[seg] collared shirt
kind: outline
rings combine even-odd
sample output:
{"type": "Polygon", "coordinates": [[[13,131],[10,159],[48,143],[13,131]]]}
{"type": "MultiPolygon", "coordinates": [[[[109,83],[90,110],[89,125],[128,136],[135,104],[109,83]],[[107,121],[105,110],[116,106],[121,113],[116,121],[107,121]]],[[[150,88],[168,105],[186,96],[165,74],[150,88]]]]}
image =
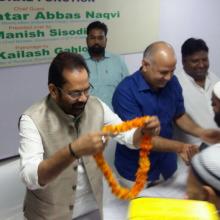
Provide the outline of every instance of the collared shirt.
{"type": "Polygon", "coordinates": [[[116,87],[123,78],[129,74],[127,67],[125,63],[120,56],[106,51],[104,56],[101,60],[97,61],[91,58],[88,52],[82,54],[84,57],[90,71],[90,81],[93,86],[94,86],[94,89],[91,94],[98,97],[103,101],[111,108],[112,108],[111,102],[113,93],[116,87]]]}
{"type": "MultiPolygon", "coordinates": [[[[21,157],[20,164],[20,174],[23,181],[29,189],[33,190],[46,187],[47,186],[41,187],[38,182],[38,172],[37,174],[38,167],[43,158],[44,151],[41,137],[32,119],[28,115],[24,115],[21,117],[19,129],[20,128],[19,134],[20,136],[20,142],[19,153],[21,157]]],[[[73,217],[77,217],[96,209],[97,207],[87,176],[82,163],[80,163],[78,167],[78,179],[76,193],[76,201],[75,201],[73,217]]],[[[104,103],[100,101],[103,107],[104,111],[104,125],[113,124],[117,124],[122,122],[120,118],[110,110],[108,106],[104,103]]],[[[127,132],[122,133],[115,137],[116,140],[127,144],[132,148],[134,129],[127,132]]]]}
{"type": "MultiPolygon", "coordinates": [[[[140,71],[138,71],[127,77],[119,84],[114,93],[112,103],[114,110],[122,120],[127,120],[146,115],[157,115],[161,124],[161,129],[160,136],[167,138],[172,138],[173,128],[172,124],[175,119],[185,113],[181,87],[176,77],[174,75],[165,87],[157,91],[152,90],[150,86],[146,81],[140,71]]],[[[138,164],[138,150],[135,151],[127,148],[123,145],[117,144],[115,160],[115,165],[120,175],[132,181],[135,179],[135,174],[138,164]]],[[[159,178],[159,175],[162,174],[164,178],[170,177],[176,169],[176,154],[172,153],[151,152],[150,156],[151,164],[151,168],[149,174],[149,180],[153,181],[159,178]]]]}
{"type": "MultiPolygon", "coordinates": [[[[210,72],[208,74],[205,81],[205,87],[203,88],[197,84],[193,78],[191,76],[184,72],[180,73],[182,74],[177,74],[178,79],[182,87],[183,91],[184,103],[186,111],[187,114],[199,125],[204,128],[217,128],[217,126],[214,120],[214,114],[211,103],[212,90],[214,85],[217,81],[219,81],[218,77],[214,74],[210,72]]],[[[175,127],[174,138],[182,141],[199,145],[201,143],[201,139],[186,134],[179,129],[175,127]]]]}

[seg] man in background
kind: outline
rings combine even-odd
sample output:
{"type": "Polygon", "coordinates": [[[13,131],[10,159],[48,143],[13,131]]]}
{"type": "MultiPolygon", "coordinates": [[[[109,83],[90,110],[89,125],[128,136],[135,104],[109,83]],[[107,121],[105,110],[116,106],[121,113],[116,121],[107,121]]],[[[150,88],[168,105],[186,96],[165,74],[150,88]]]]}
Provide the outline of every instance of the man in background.
{"type": "Polygon", "coordinates": [[[103,101],[111,108],[111,102],[113,93],[115,89],[118,84],[124,77],[128,75],[128,71],[127,67],[125,63],[120,56],[106,51],[107,39],[107,34],[108,30],[107,26],[99,21],[96,21],[89,24],[87,28],[87,37],[86,39],[88,50],[89,51],[83,54],[90,71],[90,82],[94,85],[94,89],[92,94],[98,97],[103,101]]]}
{"type": "MultiPolygon", "coordinates": [[[[187,115],[193,119],[197,124],[205,128],[218,128],[214,120],[214,114],[211,102],[212,92],[214,84],[218,81],[218,77],[216,75],[209,71],[209,59],[208,55],[209,49],[204,40],[200,39],[192,38],[188,38],[183,44],[181,48],[182,58],[183,71],[177,75],[179,81],[182,87],[185,107],[187,115]]],[[[199,146],[202,140],[199,138],[193,136],[182,131],[177,127],[175,127],[174,132],[174,139],[181,141],[190,143],[195,144],[199,146]]],[[[180,160],[178,160],[178,170],[176,176],[176,180],[180,179],[185,188],[189,170],[187,166],[180,160]]],[[[171,186],[175,186],[175,180],[171,186]]]]}
{"type": "MultiPolygon", "coordinates": [[[[181,87],[177,79],[173,74],[176,66],[176,58],[175,53],[171,45],[165,42],[155,42],[148,46],[144,52],[143,60],[141,69],[121,81],[114,93],[112,102],[114,110],[122,120],[126,120],[145,115],[157,115],[161,123],[161,128],[160,137],[153,138],[153,144],[164,146],[165,152],[151,152],[150,157],[151,167],[148,177],[151,182],[157,181],[162,176],[164,180],[170,178],[175,172],[177,168],[177,158],[176,153],[182,154],[181,153],[190,146],[192,147],[192,154],[186,158],[182,158],[187,162],[189,162],[192,155],[196,147],[192,145],[172,140],[173,130],[173,122],[184,131],[201,138],[207,131],[196,124],[185,112],[184,104],[181,87]],[[172,153],[171,149],[176,149],[172,153]]],[[[117,170],[121,177],[121,181],[126,185],[132,185],[134,180],[138,164],[138,150],[130,148],[127,146],[121,144],[117,144],[115,158],[115,165],[117,170]]]]}
{"type": "MultiPolygon", "coordinates": [[[[204,40],[200,39],[190,38],[183,43],[181,50],[182,56],[183,72],[177,75],[179,81],[182,87],[184,100],[185,109],[187,114],[199,125],[205,128],[217,128],[216,124],[214,120],[214,115],[213,110],[211,104],[211,100],[212,90],[215,83],[219,80],[216,75],[209,71],[209,61],[208,54],[209,50],[204,40]]],[[[175,131],[175,139],[194,144],[200,145],[201,140],[177,129],[175,131]]]]}

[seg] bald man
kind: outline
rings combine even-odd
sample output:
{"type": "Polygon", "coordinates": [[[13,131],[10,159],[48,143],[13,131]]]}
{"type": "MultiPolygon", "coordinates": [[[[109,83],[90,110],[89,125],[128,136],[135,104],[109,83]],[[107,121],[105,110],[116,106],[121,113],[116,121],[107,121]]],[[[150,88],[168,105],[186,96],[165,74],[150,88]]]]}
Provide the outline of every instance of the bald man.
{"type": "MultiPolygon", "coordinates": [[[[151,167],[148,176],[149,181],[151,185],[161,179],[168,179],[174,174],[177,168],[177,153],[188,163],[192,156],[196,150],[196,146],[189,144],[172,140],[173,124],[174,123],[184,131],[189,133],[197,137],[200,137],[208,131],[195,124],[185,113],[184,104],[181,87],[177,79],[173,74],[175,70],[176,62],[176,57],[172,46],[165,42],[155,42],[146,48],[144,52],[141,68],[133,74],[127,77],[119,84],[114,93],[112,102],[114,110],[121,118],[123,120],[128,120],[145,115],[157,115],[161,123],[161,129],[160,136],[153,138],[153,144],[162,148],[161,152],[151,152],[150,157],[151,167]]],[[[139,151],[135,148],[123,145],[118,143],[116,148],[115,159],[115,166],[120,176],[122,184],[129,187],[135,182],[135,174],[138,167],[139,151]]]]}

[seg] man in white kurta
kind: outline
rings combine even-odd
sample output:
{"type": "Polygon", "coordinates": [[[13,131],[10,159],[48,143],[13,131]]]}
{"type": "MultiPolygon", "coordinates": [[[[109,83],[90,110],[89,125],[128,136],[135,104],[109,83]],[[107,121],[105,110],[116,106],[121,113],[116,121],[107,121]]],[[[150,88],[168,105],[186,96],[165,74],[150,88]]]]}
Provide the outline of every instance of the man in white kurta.
{"type": "MultiPolygon", "coordinates": [[[[179,74],[177,76],[182,87],[183,91],[184,102],[185,106],[186,112],[194,121],[202,127],[207,128],[218,128],[214,120],[214,115],[213,110],[211,104],[211,98],[212,90],[214,85],[219,79],[216,75],[209,71],[208,48],[206,44],[202,39],[197,39],[191,38],[186,40],[182,46],[182,55],[183,71],[179,74]]],[[[175,134],[176,139],[186,142],[195,144],[199,145],[202,143],[199,139],[186,134],[178,130],[175,134]]]]}
{"type": "MultiPolygon", "coordinates": [[[[183,71],[182,73],[178,75],[178,78],[180,82],[183,89],[184,102],[187,114],[193,119],[196,123],[205,128],[215,128],[217,127],[215,122],[214,121],[214,115],[211,104],[211,98],[212,90],[213,86],[218,80],[217,76],[210,72],[209,71],[205,81],[205,85],[204,88],[200,87],[194,80],[193,78],[183,71]]],[[[198,146],[201,142],[201,140],[197,138],[182,132],[178,130],[175,137],[180,140],[190,143],[197,144],[198,146]]]]}
{"type": "MultiPolygon", "coordinates": [[[[196,123],[202,127],[207,128],[218,128],[214,120],[214,113],[212,107],[211,100],[213,87],[219,79],[216,75],[209,71],[209,63],[208,52],[209,50],[205,42],[201,39],[189,38],[183,44],[181,49],[182,57],[183,71],[177,75],[179,81],[182,87],[185,108],[187,113],[196,123]]],[[[171,194],[175,197],[182,197],[185,193],[186,181],[188,174],[188,168],[180,159],[178,162],[178,168],[174,180],[168,185],[171,190],[171,194]],[[176,192],[176,196],[174,195],[176,192]]],[[[203,142],[200,139],[187,134],[181,131],[176,127],[174,133],[174,138],[185,142],[194,144],[198,146],[203,142]]]]}

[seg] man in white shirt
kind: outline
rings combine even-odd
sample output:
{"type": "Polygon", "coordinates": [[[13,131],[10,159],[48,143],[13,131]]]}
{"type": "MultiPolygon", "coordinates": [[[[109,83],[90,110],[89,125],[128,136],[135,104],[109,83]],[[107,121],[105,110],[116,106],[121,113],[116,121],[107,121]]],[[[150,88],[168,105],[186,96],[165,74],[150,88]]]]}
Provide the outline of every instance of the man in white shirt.
{"type": "MultiPolygon", "coordinates": [[[[179,74],[177,76],[182,88],[186,113],[200,126],[204,128],[218,128],[214,120],[214,114],[211,103],[212,90],[215,83],[219,80],[217,76],[209,71],[209,61],[208,54],[209,50],[204,40],[201,39],[189,38],[183,44],[181,48],[182,57],[183,71],[179,74]]],[[[170,185],[170,189],[177,187],[181,182],[182,188],[179,194],[184,194],[185,187],[188,174],[188,168],[179,158],[178,163],[178,168],[175,179],[173,181],[170,185]]],[[[194,137],[183,132],[175,126],[174,133],[174,139],[185,142],[197,145],[198,146],[202,143],[201,139],[194,137]]]]}
{"type": "MultiPolygon", "coordinates": [[[[93,86],[89,83],[89,70],[84,60],[81,55],[66,52],[62,52],[55,57],[50,66],[48,81],[49,95],[40,102],[36,103],[26,110],[19,120],[20,144],[19,152],[21,160],[21,164],[20,171],[22,179],[27,187],[24,205],[24,215],[27,220],[67,220],[71,219],[84,220],[97,220],[102,219],[102,175],[95,162],[92,155],[103,151],[110,136],[108,132],[100,132],[104,125],[121,123],[121,119],[109,109],[107,105],[95,97],[88,95],[93,86]]],[[[156,117],[152,117],[142,128],[134,129],[128,132],[118,134],[115,138],[122,143],[138,146],[143,135],[158,135],[160,131],[160,123],[156,117]]],[[[182,149],[187,156],[191,151],[191,146],[182,149]]],[[[158,146],[159,149],[164,146],[158,146]]],[[[177,151],[181,149],[173,149],[177,151]]]]}
{"type": "MultiPolygon", "coordinates": [[[[182,55],[183,72],[177,75],[179,81],[182,87],[183,91],[184,102],[185,106],[186,112],[197,124],[204,128],[217,128],[216,124],[214,120],[214,115],[213,110],[211,104],[211,96],[213,87],[215,83],[219,80],[216,75],[209,71],[209,62],[208,53],[209,49],[203,39],[188,38],[183,44],[181,49],[182,55]]],[[[201,144],[201,140],[185,133],[181,132],[180,130],[176,130],[175,137],[177,139],[185,142],[194,144],[199,145],[201,144]]]]}

